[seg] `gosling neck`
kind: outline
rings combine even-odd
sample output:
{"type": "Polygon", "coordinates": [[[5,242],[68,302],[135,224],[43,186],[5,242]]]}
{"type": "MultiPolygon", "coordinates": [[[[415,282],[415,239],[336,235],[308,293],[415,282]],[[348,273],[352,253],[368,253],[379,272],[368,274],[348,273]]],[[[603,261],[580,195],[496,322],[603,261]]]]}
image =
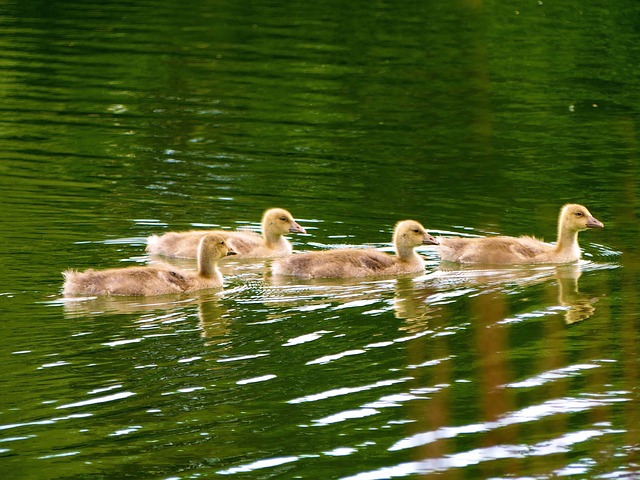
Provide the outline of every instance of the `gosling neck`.
{"type": "Polygon", "coordinates": [[[396,244],[396,249],[397,257],[400,262],[409,263],[418,263],[422,264],[423,262],[422,258],[416,253],[413,246],[404,245],[396,244]]]}
{"type": "Polygon", "coordinates": [[[282,234],[271,231],[265,225],[263,228],[263,237],[267,246],[273,248],[286,242],[283,237],[282,234]]]}
{"type": "Polygon", "coordinates": [[[221,280],[221,274],[217,266],[217,260],[212,259],[209,253],[205,251],[201,250],[199,253],[197,263],[198,261],[198,272],[200,277],[208,279],[216,279],[221,280]]]}
{"type": "Polygon", "coordinates": [[[578,231],[574,229],[563,227],[563,225],[559,225],[558,230],[558,234],[556,248],[556,252],[559,253],[565,254],[576,260],[580,258],[581,254],[580,248],[578,242],[578,231]]]}

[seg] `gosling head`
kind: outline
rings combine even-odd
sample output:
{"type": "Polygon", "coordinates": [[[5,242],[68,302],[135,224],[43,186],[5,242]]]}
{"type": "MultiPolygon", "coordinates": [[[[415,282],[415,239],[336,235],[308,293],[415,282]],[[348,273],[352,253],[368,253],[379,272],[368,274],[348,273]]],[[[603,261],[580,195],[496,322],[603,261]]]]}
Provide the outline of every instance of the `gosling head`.
{"type": "Polygon", "coordinates": [[[562,209],[560,215],[560,224],[565,228],[575,231],[582,231],[591,228],[604,228],[603,223],[593,217],[587,208],[578,204],[567,204],[562,209]]]}
{"type": "Polygon", "coordinates": [[[282,235],[289,233],[306,233],[306,230],[297,223],[288,211],[280,208],[274,208],[268,210],[264,213],[262,223],[263,231],[268,229],[269,230],[282,235]]]}
{"type": "Polygon", "coordinates": [[[226,241],[223,237],[217,234],[208,234],[203,237],[200,242],[200,252],[201,254],[205,252],[212,256],[212,258],[218,260],[230,255],[236,255],[236,253],[226,241]]]}
{"type": "Polygon", "coordinates": [[[438,245],[439,243],[434,237],[429,234],[426,230],[419,222],[412,220],[405,220],[397,223],[394,232],[394,238],[393,240],[396,245],[404,245],[414,247],[421,245],[438,245]]]}

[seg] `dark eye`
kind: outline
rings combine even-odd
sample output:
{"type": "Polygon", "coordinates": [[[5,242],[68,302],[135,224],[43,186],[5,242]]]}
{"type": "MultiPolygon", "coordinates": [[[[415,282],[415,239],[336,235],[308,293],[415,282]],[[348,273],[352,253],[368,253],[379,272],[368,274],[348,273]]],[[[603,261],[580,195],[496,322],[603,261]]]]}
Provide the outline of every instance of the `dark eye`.
{"type": "Polygon", "coordinates": [[[280,220],[284,222],[288,221],[287,220],[286,217],[282,216],[284,217],[280,217],[280,220]]]}
{"type": "Polygon", "coordinates": [[[585,215],[581,212],[577,212],[574,214],[578,217],[581,217],[585,215]]]}
{"type": "Polygon", "coordinates": [[[420,232],[419,229],[414,229],[413,232],[417,234],[421,233],[420,232]]]}

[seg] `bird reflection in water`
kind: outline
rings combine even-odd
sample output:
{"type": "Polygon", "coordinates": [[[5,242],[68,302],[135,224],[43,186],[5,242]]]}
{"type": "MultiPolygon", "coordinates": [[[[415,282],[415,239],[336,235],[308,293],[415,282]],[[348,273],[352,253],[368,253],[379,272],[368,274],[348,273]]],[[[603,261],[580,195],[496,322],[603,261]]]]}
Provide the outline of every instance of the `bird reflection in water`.
{"type": "Polygon", "coordinates": [[[100,296],[68,299],[64,300],[65,318],[83,318],[90,316],[118,314],[123,315],[137,315],[138,317],[134,322],[135,327],[142,330],[150,330],[170,328],[179,323],[191,322],[193,309],[197,309],[198,327],[201,337],[212,341],[217,338],[223,338],[228,332],[230,312],[222,300],[224,292],[209,292],[196,292],[191,294],[167,295],[147,297],[100,296]]]}
{"type": "Polygon", "coordinates": [[[582,274],[582,270],[579,264],[570,264],[556,267],[556,277],[558,280],[558,301],[560,305],[567,308],[565,315],[565,320],[567,324],[573,324],[587,319],[594,314],[595,310],[594,304],[598,301],[598,297],[592,297],[579,291],[578,284],[578,280],[582,274]]]}
{"type": "Polygon", "coordinates": [[[557,289],[557,305],[547,305],[545,309],[563,310],[566,324],[573,324],[587,319],[594,314],[597,298],[580,292],[578,282],[583,272],[583,267],[580,263],[556,266],[485,268],[463,266],[444,262],[440,269],[416,281],[408,278],[398,279],[394,301],[394,309],[396,316],[407,320],[407,328],[412,324],[419,324],[433,315],[440,315],[438,306],[453,303],[457,299],[489,293],[510,294],[518,291],[523,292],[526,288],[547,283],[551,285],[556,281],[557,289]]]}
{"type": "MultiPolygon", "coordinates": [[[[407,436],[392,446],[390,450],[412,449],[417,471],[424,472],[436,471],[448,473],[457,461],[465,462],[465,453],[454,455],[459,449],[459,437],[466,438],[473,444],[473,435],[479,442],[469,455],[469,462],[478,463],[478,477],[516,475],[522,465],[518,458],[504,457],[499,464],[477,461],[486,453],[486,460],[492,460],[494,451],[509,451],[509,446],[521,444],[531,435],[535,438],[535,420],[524,428],[518,415],[522,392],[509,386],[522,377],[522,359],[531,358],[530,369],[541,374],[566,367],[564,354],[569,333],[563,325],[573,325],[594,315],[596,299],[580,292],[578,282],[585,267],[581,264],[521,268],[480,269],[466,267],[436,271],[419,278],[397,279],[393,305],[395,316],[405,320],[402,329],[406,336],[407,365],[411,372],[410,393],[422,399],[407,404],[407,436]],[[477,416],[461,426],[451,399],[460,395],[478,405],[477,416]],[[540,286],[544,289],[533,312],[513,313],[519,305],[531,305],[533,291],[540,295],[540,286]],[[529,336],[530,328],[516,326],[533,320],[542,327],[539,338],[529,336]],[[548,321],[558,318],[558,314],[564,315],[564,322],[548,321]],[[534,348],[541,348],[540,355],[530,355],[534,348]],[[548,288],[552,297],[545,295],[548,288]]],[[[568,382],[558,382],[553,385],[555,398],[565,398],[568,382]]],[[[559,417],[553,427],[559,431],[568,431],[559,417]]],[[[548,389],[528,392],[531,398],[548,393],[548,389]]],[[[587,269],[594,265],[585,261],[587,269]]]]}

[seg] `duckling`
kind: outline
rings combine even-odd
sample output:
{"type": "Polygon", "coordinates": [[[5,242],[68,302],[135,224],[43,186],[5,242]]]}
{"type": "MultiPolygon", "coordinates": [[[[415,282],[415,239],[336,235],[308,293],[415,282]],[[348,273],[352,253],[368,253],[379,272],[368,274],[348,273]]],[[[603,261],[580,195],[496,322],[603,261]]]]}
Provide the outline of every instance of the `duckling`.
{"type": "Polygon", "coordinates": [[[197,272],[183,270],[167,264],[121,268],[116,268],[99,271],[91,269],[81,272],[70,270],[63,272],[64,281],[63,292],[64,296],[95,295],[147,296],[188,292],[204,289],[221,287],[223,283],[222,275],[217,267],[218,260],[228,255],[235,255],[234,250],[229,247],[222,236],[214,234],[207,234],[201,238],[198,248],[198,265],[197,272]]]}
{"type": "Polygon", "coordinates": [[[442,260],[458,263],[491,264],[552,264],[571,263],[581,259],[581,252],[578,242],[578,233],[589,228],[604,228],[603,223],[593,217],[587,208],[578,204],[566,204],[561,209],[558,221],[558,233],[556,245],[547,243],[530,236],[512,237],[505,236],[477,238],[440,238],[440,255],[442,260]]]}
{"type": "Polygon", "coordinates": [[[339,249],[324,251],[303,253],[276,260],[272,266],[272,274],[277,275],[288,275],[306,278],[342,278],[395,275],[422,272],[424,268],[424,261],[413,249],[422,244],[438,245],[436,239],[431,236],[419,222],[411,220],[397,222],[394,230],[393,241],[397,255],[393,256],[373,249],[339,249]]]}
{"type": "Polygon", "coordinates": [[[147,245],[146,249],[149,253],[178,258],[196,258],[198,243],[203,236],[210,233],[214,233],[222,236],[236,253],[239,258],[270,258],[286,256],[292,253],[292,247],[288,240],[282,236],[288,233],[306,233],[306,230],[299,225],[288,211],[280,208],[273,208],[265,211],[262,218],[262,236],[250,231],[198,230],[179,232],[169,232],[161,236],[153,235],[147,238],[147,245]]]}

